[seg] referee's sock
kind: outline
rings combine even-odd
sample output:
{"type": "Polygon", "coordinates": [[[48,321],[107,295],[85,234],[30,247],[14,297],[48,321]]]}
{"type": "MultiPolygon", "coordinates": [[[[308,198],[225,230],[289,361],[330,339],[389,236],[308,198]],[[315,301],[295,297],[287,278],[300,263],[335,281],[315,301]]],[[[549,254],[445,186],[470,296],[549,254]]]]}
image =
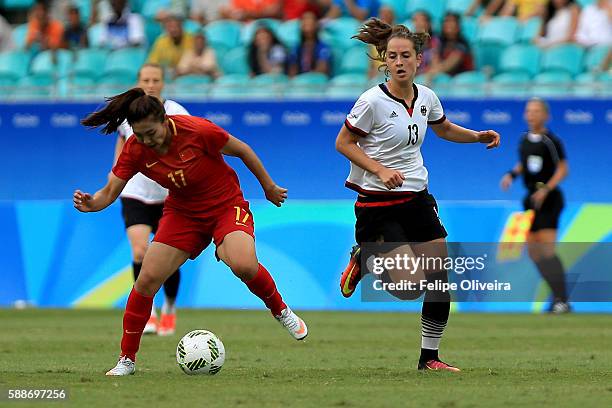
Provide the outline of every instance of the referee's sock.
{"type": "Polygon", "coordinates": [[[554,301],[567,302],[567,294],[566,289],[565,274],[563,266],[558,256],[554,255],[553,257],[547,258],[536,262],[536,265],[542,277],[550,287],[553,294],[554,301]]]}

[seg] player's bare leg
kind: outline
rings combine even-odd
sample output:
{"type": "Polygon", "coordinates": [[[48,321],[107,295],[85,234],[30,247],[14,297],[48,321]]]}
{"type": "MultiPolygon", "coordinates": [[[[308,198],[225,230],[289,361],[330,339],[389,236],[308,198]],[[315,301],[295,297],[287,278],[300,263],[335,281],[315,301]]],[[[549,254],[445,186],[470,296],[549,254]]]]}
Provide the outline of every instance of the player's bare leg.
{"type": "Polygon", "coordinates": [[[303,340],[308,334],[307,327],[303,320],[296,315],[284,302],[271,275],[257,260],[254,240],[252,236],[242,231],[233,231],[225,236],[223,241],[217,248],[217,253],[219,257],[232,271],[238,277],[245,283],[251,292],[260,298],[272,313],[275,318],[283,325],[296,340],[303,340]]]}

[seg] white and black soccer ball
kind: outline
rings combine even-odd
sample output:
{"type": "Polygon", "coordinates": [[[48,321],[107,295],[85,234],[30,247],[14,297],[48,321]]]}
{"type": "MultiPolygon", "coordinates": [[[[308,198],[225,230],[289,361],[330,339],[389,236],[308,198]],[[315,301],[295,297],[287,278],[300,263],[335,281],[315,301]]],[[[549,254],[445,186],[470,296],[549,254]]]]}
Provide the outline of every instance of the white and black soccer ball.
{"type": "Polygon", "coordinates": [[[212,332],[205,330],[195,330],[186,334],[179,342],[177,347],[176,356],[178,365],[186,374],[191,375],[201,374],[214,375],[220,371],[225,361],[225,349],[223,344],[219,338],[212,332]]]}

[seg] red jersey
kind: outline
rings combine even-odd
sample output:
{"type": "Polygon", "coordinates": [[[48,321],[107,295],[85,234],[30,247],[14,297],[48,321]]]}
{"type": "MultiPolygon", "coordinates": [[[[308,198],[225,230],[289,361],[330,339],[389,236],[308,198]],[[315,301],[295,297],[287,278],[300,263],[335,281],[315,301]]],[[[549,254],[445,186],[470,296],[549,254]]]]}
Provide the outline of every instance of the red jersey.
{"type": "Polygon", "coordinates": [[[135,137],[128,138],[112,171],[118,177],[124,180],[128,180],[139,172],[150,178],[169,190],[169,194],[165,202],[165,207],[174,209],[193,215],[204,215],[244,201],[238,178],[235,172],[224,160],[220,151],[228,141],[229,135],[226,131],[206,119],[184,115],[169,115],[169,121],[173,136],[168,151],[165,155],[160,155],[153,150],[138,142],[135,137]]]}

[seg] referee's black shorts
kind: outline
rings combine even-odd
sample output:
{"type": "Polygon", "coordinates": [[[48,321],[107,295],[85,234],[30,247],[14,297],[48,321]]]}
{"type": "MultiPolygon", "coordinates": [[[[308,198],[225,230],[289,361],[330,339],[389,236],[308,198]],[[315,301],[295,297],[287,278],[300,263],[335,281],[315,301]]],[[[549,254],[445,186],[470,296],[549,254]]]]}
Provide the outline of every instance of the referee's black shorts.
{"type": "Polygon", "coordinates": [[[524,210],[534,209],[535,211],[535,216],[530,231],[534,232],[543,229],[558,229],[558,226],[560,215],[564,207],[564,199],[563,195],[559,189],[550,191],[540,209],[535,210],[530,199],[531,194],[533,194],[533,191],[527,194],[523,201],[524,210]]]}
{"type": "Polygon", "coordinates": [[[151,227],[152,232],[156,232],[161,216],[162,216],[164,204],[163,203],[157,204],[148,204],[136,199],[121,197],[122,211],[122,215],[126,229],[134,225],[139,225],[143,224],[151,227]]]}
{"type": "Polygon", "coordinates": [[[385,242],[428,242],[440,238],[444,238],[448,235],[438,216],[438,207],[434,197],[425,190],[415,193],[414,197],[408,201],[399,204],[376,206],[368,206],[368,204],[381,204],[386,200],[392,202],[397,200],[397,196],[373,197],[365,197],[359,196],[355,206],[356,222],[356,242],[360,244],[366,242],[376,242],[381,240],[385,242]]]}

